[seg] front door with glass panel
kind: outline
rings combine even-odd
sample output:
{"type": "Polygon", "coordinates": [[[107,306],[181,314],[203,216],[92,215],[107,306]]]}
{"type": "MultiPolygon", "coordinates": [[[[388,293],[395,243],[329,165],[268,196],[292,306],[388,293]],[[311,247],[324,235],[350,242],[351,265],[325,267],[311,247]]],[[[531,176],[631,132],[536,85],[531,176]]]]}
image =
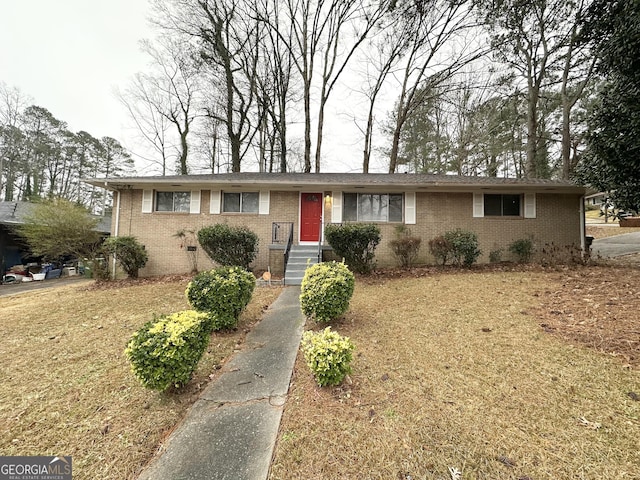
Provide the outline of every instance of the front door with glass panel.
{"type": "Polygon", "coordinates": [[[322,218],[322,193],[301,193],[300,200],[300,242],[319,242],[320,238],[322,218]]]}

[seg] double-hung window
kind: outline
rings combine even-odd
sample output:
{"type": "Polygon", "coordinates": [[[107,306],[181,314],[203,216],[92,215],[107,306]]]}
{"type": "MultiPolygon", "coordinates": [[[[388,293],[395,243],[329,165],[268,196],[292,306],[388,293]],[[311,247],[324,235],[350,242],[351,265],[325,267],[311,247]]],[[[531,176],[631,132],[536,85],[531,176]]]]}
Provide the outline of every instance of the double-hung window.
{"type": "Polygon", "coordinates": [[[223,192],[222,211],[226,213],[259,213],[259,192],[223,192]]]}
{"type": "Polygon", "coordinates": [[[166,192],[158,191],[156,194],[155,210],[159,212],[183,212],[188,213],[190,212],[191,192],[166,192]]]}
{"type": "Polygon", "coordinates": [[[343,221],[372,222],[402,222],[403,216],[403,194],[381,194],[359,193],[343,193],[343,221]]]}
{"type": "Polygon", "coordinates": [[[484,216],[521,216],[521,209],[522,197],[521,195],[505,194],[484,194],[484,216]]]}

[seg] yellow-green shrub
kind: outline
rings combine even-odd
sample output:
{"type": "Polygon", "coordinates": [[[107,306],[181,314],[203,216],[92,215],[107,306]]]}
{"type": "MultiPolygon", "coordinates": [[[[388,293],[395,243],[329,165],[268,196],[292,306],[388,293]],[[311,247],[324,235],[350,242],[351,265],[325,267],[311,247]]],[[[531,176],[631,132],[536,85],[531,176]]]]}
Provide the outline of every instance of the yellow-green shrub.
{"type": "Polygon", "coordinates": [[[210,318],[209,324],[212,330],[226,329],[235,327],[241,313],[251,299],[255,284],[255,276],[237,265],[232,267],[221,267],[200,273],[194,277],[187,287],[185,293],[190,306],[197,311],[209,314],[210,318]]]}
{"type": "Polygon", "coordinates": [[[301,285],[301,293],[300,297],[302,312],[306,316],[320,322],[327,322],[340,316],[348,310],[350,300],[354,292],[355,280],[353,273],[342,263],[332,261],[316,264],[306,269],[301,285]]]}
{"type": "Polygon", "coordinates": [[[301,343],[302,348],[306,362],[313,374],[317,382],[321,386],[331,386],[340,384],[348,373],[352,372],[350,364],[355,346],[348,337],[344,337],[333,331],[331,331],[331,327],[327,327],[323,331],[316,333],[310,331],[304,332],[301,343]]]}
{"type": "Polygon", "coordinates": [[[130,362],[133,373],[145,387],[156,390],[163,391],[172,386],[178,387],[187,383],[190,379],[209,342],[209,333],[206,324],[209,320],[209,315],[191,310],[187,310],[158,318],[146,323],[141,329],[134,333],[126,348],[125,353],[130,362]]]}

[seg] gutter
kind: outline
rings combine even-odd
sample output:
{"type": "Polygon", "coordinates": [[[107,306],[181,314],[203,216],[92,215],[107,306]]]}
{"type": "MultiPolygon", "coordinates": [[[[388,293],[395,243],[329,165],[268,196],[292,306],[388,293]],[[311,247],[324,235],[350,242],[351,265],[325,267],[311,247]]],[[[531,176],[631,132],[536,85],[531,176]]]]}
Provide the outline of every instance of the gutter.
{"type": "MultiPolygon", "coordinates": [[[[114,230],[114,237],[117,237],[119,233],[119,221],[120,217],[121,199],[121,194],[120,190],[117,190],[117,201],[116,216],[114,230]]],[[[116,277],[116,269],[117,263],[116,256],[115,254],[113,258],[112,274],[114,281],[116,277]]],[[[105,181],[105,186],[107,183],[105,181]]]]}

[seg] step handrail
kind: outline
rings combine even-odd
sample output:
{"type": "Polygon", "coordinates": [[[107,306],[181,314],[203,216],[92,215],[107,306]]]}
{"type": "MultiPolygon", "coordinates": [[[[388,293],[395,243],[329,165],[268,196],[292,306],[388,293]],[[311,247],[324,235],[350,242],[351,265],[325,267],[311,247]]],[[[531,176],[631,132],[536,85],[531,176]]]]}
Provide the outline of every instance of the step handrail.
{"type": "Polygon", "coordinates": [[[323,220],[323,216],[321,213],[320,220],[320,227],[319,232],[318,247],[317,258],[317,262],[320,263],[322,262],[322,234],[323,220]]]}
{"type": "Polygon", "coordinates": [[[283,284],[286,284],[286,273],[289,257],[290,252],[293,242],[293,223],[289,223],[289,233],[287,242],[284,253],[284,259],[283,284]]]}

